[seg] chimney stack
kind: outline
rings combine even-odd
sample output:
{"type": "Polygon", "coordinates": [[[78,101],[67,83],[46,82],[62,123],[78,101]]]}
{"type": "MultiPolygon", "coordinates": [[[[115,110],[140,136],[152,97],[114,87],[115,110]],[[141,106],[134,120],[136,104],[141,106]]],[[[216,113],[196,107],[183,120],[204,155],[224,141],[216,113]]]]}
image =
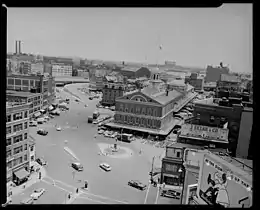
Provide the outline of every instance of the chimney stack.
{"type": "Polygon", "coordinates": [[[15,54],[18,54],[18,41],[15,41],[15,54]]]}
{"type": "Polygon", "coordinates": [[[21,41],[19,41],[19,54],[23,53],[21,51],[21,41]]]}

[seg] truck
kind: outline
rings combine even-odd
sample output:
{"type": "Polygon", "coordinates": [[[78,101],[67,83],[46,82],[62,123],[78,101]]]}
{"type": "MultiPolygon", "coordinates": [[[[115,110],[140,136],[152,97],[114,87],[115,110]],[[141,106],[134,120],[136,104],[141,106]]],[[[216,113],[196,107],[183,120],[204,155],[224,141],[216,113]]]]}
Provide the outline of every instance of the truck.
{"type": "Polygon", "coordinates": [[[92,116],[88,116],[88,123],[92,123],[93,121],[93,117],[92,116]]]}
{"type": "Polygon", "coordinates": [[[100,115],[101,114],[97,111],[94,111],[93,114],[93,119],[97,119],[100,115]]]}

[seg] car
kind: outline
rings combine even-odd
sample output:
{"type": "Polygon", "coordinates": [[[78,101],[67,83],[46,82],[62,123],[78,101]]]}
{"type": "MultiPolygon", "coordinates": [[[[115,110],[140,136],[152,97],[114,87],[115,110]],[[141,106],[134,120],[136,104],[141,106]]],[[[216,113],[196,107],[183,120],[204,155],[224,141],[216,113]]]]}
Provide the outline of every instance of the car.
{"type": "Polygon", "coordinates": [[[75,99],[75,102],[79,102],[79,100],[77,99],[75,99]]]}
{"type": "Polygon", "coordinates": [[[40,196],[43,195],[44,191],[45,193],[45,189],[44,188],[40,188],[35,190],[34,190],[32,194],[31,193],[31,197],[35,200],[39,199],[40,196]]]}
{"type": "Polygon", "coordinates": [[[128,183],[128,185],[138,189],[141,190],[145,190],[147,187],[148,186],[144,184],[137,180],[130,180],[128,183]]]}
{"type": "Polygon", "coordinates": [[[105,137],[110,137],[112,135],[108,132],[104,132],[105,137]]]}
{"type": "Polygon", "coordinates": [[[98,134],[103,134],[104,132],[104,130],[100,130],[99,129],[98,134]]]}
{"type": "Polygon", "coordinates": [[[109,109],[109,107],[107,106],[104,107],[105,109],[109,109]]]}
{"type": "Polygon", "coordinates": [[[114,138],[118,135],[115,133],[111,135],[111,138],[114,138]]]}
{"type": "Polygon", "coordinates": [[[161,196],[174,198],[175,199],[180,199],[181,193],[174,190],[168,189],[163,189],[161,192],[161,196]]]}
{"type": "Polygon", "coordinates": [[[57,127],[56,129],[57,131],[61,131],[61,127],[57,127]]]}
{"type": "Polygon", "coordinates": [[[42,158],[37,158],[35,161],[42,166],[47,165],[47,161],[46,161],[42,158]]]}
{"type": "Polygon", "coordinates": [[[75,163],[71,163],[71,167],[78,171],[83,171],[83,165],[78,162],[73,162],[75,163]]]}
{"type": "Polygon", "coordinates": [[[99,121],[95,120],[94,119],[93,124],[98,124],[98,122],[99,121]]]}
{"type": "Polygon", "coordinates": [[[93,97],[89,97],[89,100],[93,100],[93,97]]]}
{"type": "Polygon", "coordinates": [[[37,124],[37,121],[30,121],[29,124],[30,127],[37,126],[38,122],[37,124]]]}
{"type": "Polygon", "coordinates": [[[109,164],[105,163],[102,163],[99,165],[100,167],[101,168],[106,171],[107,171],[107,172],[112,170],[111,166],[109,164]]]}
{"type": "Polygon", "coordinates": [[[34,202],[33,198],[29,197],[31,198],[27,198],[21,201],[20,203],[23,204],[34,204],[34,202]]]}
{"type": "Polygon", "coordinates": [[[48,133],[49,132],[43,129],[39,129],[37,132],[37,134],[46,136],[48,133]]]}

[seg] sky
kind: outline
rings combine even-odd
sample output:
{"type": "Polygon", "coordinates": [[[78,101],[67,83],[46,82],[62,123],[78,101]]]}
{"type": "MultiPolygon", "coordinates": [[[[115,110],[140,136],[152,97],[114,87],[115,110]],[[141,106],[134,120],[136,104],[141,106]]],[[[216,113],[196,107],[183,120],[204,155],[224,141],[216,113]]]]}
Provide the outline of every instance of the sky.
{"type": "Polygon", "coordinates": [[[252,4],[225,4],[218,8],[8,8],[7,13],[7,48],[8,52],[15,52],[15,40],[22,40],[22,52],[29,53],[38,53],[42,55],[57,56],[77,56],[89,59],[96,59],[118,61],[125,61],[153,63],[163,63],[165,60],[174,61],[179,65],[187,66],[204,67],[208,65],[219,65],[220,61],[225,65],[229,65],[231,71],[252,73],[252,4]],[[162,49],[158,48],[161,44],[162,49]]]}

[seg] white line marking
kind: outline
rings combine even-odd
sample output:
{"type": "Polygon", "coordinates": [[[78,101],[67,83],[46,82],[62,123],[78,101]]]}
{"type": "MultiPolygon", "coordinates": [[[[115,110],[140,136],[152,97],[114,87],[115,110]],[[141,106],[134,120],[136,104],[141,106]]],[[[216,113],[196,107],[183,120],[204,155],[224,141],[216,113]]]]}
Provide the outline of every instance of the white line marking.
{"type": "Polygon", "coordinates": [[[160,188],[158,186],[157,190],[157,194],[156,197],[155,204],[157,204],[159,195],[160,188]]]}
{"type": "Polygon", "coordinates": [[[120,203],[127,204],[129,203],[117,200],[102,196],[93,194],[88,192],[83,192],[83,194],[90,195],[103,199],[111,201],[119,202],[120,203]]]}
{"type": "Polygon", "coordinates": [[[94,201],[94,202],[104,204],[109,204],[104,202],[103,202],[93,199],[86,197],[78,196],[78,198],[83,199],[94,201]]]}
{"type": "MultiPolygon", "coordinates": [[[[68,193],[73,193],[63,188],[56,185],[53,186],[56,187],[68,193]]],[[[44,182],[50,185],[54,185],[53,184],[45,180],[41,180],[44,182]]]]}
{"type": "Polygon", "coordinates": [[[149,183],[146,193],[145,200],[144,199],[144,204],[146,204],[148,196],[148,195],[150,188],[151,184],[149,183]]]}

